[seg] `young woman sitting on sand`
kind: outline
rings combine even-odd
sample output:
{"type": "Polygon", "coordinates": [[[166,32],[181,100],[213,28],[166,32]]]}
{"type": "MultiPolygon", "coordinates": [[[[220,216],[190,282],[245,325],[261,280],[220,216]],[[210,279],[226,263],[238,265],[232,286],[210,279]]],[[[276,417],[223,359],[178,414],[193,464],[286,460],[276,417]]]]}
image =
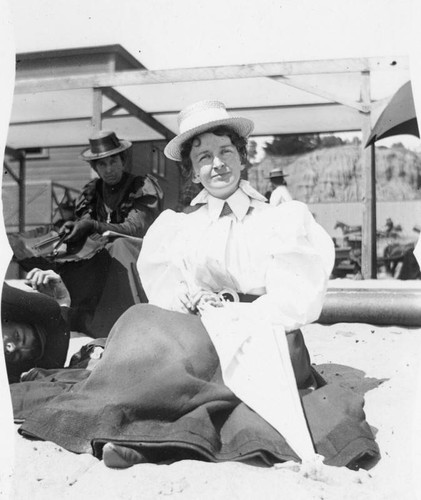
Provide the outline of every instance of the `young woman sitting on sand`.
{"type": "Polygon", "coordinates": [[[180,133],[165,148],[166,157],[190,167],[194,182],[202,183],[203,189],[193,201],[190,213],[162,212],[146,234],[138,263],[139,274],[150,303],[133,306],[115,324],[108,338],[103,357],[91,372],[79,370],[72,381],[69,371],[30,382],[11,385],[16,418],[25,420],[20,430],[21,434],[52,441],[74,452],[92,452],[109,467],[122,468],[145,462],[161,463],[185,458],[213,461],[236,460],[271,465],[277,462],[307,460],[319,453],[329,465],[356,467],[378,455],[378,449],[364,415],[362,397],[333,383],[326,383],[311,365],[300,327],[318,319],[334,259],[333,243],[325,231],[316,223],[305,205],[294,201],[274,208],[240,176],[245,165],[247,137],[254,127],[249,119],[230,116],[220,101],[201,101],[183,110],[179,116],[180,133]]]}

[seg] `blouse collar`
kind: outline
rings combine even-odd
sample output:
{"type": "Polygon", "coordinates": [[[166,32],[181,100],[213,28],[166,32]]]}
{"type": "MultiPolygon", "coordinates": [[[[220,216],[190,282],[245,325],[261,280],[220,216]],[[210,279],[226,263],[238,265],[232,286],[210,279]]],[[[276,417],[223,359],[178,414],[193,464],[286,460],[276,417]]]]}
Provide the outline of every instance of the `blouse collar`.
{"type": "Polygon", "coordinates": [[[190,202],[192,206],[200,204],[207,204],[210,218],[213,222],[218,219],[224,206],[225,202],[227,202],[236,218],[241,221],[247,213],[250,207],[254,205],[254,201],[267,202],[266,198],[253,188],[248,181],[240,180],[239,188],[226,200],[216,198],[204,189],[190,202]]]}

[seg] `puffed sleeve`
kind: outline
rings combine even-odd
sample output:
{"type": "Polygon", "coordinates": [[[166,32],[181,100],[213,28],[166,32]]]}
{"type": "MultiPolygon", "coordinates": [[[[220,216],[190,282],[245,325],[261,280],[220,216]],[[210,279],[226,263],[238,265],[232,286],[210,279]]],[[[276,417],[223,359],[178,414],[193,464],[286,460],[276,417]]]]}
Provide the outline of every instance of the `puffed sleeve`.
{"type": "Polygon", "coordinates": [[[268,218],[268,263],[265,280],[267,293],[258,298],[253,304],[257,314],[267,317],[272,323],[283,326],[287,332],[317,320],[321,311],[329,278],[334,262],[334,246],[330,237],[322,227],[316,222],[305,204],[296,201],[292,201],[264,213],[268,218]]]}
{"type": "Polygon", "coordinates": [[[146,294],[150,303],[166,309],[184,312],[178,297],[180,285],[184,280],[183,274],[178,264],[180,251],[178,242],[181,223],[186,214],[175,212],[171,210],[165,210],[150,227],[143,240],[142,248],[138,259],[137,268],[146,294]]]}

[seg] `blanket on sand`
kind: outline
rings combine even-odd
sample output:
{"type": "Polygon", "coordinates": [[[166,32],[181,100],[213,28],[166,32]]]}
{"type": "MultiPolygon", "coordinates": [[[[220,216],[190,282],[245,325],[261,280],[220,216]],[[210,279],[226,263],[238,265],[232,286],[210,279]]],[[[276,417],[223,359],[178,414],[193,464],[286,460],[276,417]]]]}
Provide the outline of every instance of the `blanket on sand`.
{"type": "MultiPolygon", "coordinates": [[[[299,459],[283,437],[262,418],[236,397],[223,383],[218,356],[199,317],[167,311],[151,305],[142,304],[131,307],[117,322],[108,338],[102,359],[91,371],[82,369],[40,370],[35,380],[11,385],[15,419],[23,421],[20,431],[24,436],[52,441],[75,453],[92,453],[101,459],[103,445],[110,441],[138,449],[153,463],[189,458],[213,461],[256,459],[266,464],[299,459]]],[[[303,407],[316,451],[325,457],[326,465],[355,466],[360,461],[378,456],[379,451],[364,415],[362,396],[336,383],[323,384],[321,376],[309,377],[311,388],[299,383],[303,407]],[[313,391],[314,379],[319,380],[318,387],[313,391]]],[[[309,358],[303,341],[291,357],[300,363],[309,358]]],[[[277,398],[276,394],[268,394],[267,398],[277,398]]]]}

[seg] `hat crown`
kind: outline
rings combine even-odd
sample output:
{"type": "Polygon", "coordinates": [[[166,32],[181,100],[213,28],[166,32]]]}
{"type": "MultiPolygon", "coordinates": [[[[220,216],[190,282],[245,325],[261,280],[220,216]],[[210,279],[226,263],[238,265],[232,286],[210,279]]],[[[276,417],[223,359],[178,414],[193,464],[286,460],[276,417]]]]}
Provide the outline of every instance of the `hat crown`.
{"type": "Polygon", "coordinates": [[[210,123],[214,121],[223,120],[230,117],[223,102],[217,101],[204,100],[195,103],[187,107],[180,112],[178,116],[178,125],[180,134],[184,133],[202,125],[210,123]]]}
{"type": "Polygon", "coordinates": [[[279,167],[277,167],[275,168],[269,172],[269,176],[272,177],[278,177],[285,176],[287,175],[283,173],[283,169],[279,167]]]}
{"type": "Polygon", "coordinates": [[[116,136],[115,132],[111,131],[102,131],[93,136],[89,139],[91,150],[93,154],[102,154],[116,149],[120,147],[120,141],[116,136]]]}
{"type": "Polygon", "coordinates": [[[203,134],[212,130],[219,126],[225,126],[237,133],[241,137],[247,138],[252,131],[254,126],[253,121],[247,118],[229,115],[225,106],[221,101],[204,100],[195,103],[183,109],[178,115],[179,134],[168,143],[164,150],[166,157],[175,161],[182,161],[182,147],[184,143],[197,135],[203,134]]]}

